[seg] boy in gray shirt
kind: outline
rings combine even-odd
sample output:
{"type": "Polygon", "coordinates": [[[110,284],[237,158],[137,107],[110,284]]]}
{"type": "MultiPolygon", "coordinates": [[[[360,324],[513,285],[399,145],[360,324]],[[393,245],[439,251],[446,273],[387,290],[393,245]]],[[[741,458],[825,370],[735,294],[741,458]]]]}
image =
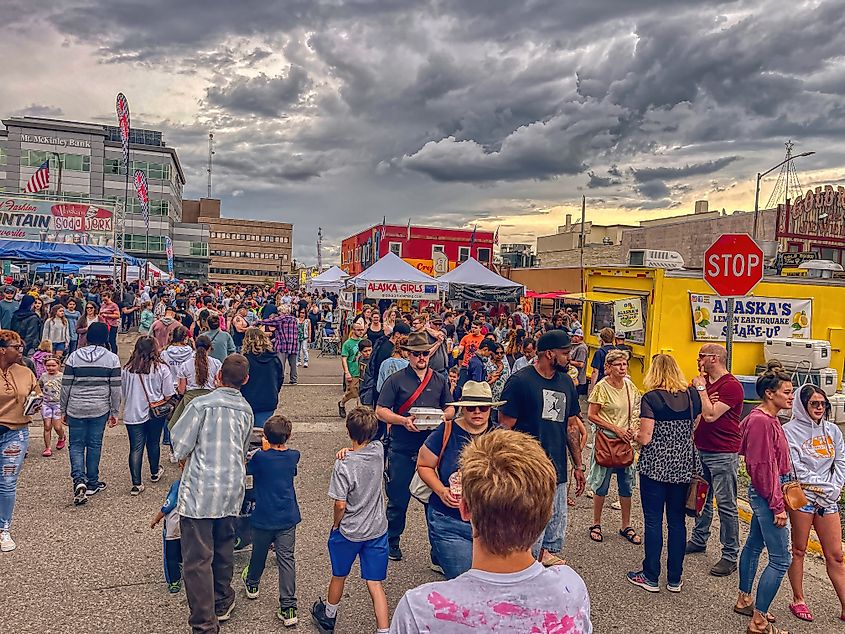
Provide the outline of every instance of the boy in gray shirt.
{"type": "Polygon", "coordinates": [[[361,576],[365,580],[374,605],[378,633],[387,633],[389,626],[388,604],[382,583],[386,578],[388,559],[387,524],[382,485],[384,465],[384,450],[381,442],[372,440],[377,432],[378,424],[374,411],[368,407],[357,407],[347,415],[346,425],[352,444],[352,448],[341,450],[338,454],[327,494],[334,500],[333,526],[327,543],[332,567],[332,575],[326,601],[319,600],[312,606],[311,615],[321,632],[334,632],[338,605],[341,599],[346,579],[356,558],[360,558],[361,576]]]}

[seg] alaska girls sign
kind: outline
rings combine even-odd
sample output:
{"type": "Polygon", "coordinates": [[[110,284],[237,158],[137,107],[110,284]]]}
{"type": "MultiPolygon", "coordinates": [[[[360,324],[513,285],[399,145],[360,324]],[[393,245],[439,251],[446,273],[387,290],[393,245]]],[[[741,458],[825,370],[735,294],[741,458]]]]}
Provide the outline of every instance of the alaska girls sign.
{"type": "Polygon", "coordinates": [[[36,241],[100,245],[112,244],[114,228],[113,210],[97,205],[47,200],[0,196],[0,238],[36,241]]]}
{"type": "Polygon", "coordinates": [[[437,284],[431,284],[407,282],[390,282],[372,281],[367,283],[366,290],[366,298],[395,300],[404,299],[423,299],[436,300],[438,296],[437,284]]]}
{"type": "MultiPolygon", "coordinates": [[[[734,322],[734,343],[762,342],[771,338],[810,338],[812,319],[812,299],[790,299],[759,297],[735,299],[734,322]]],[[[727,298],[713,295],[703,295],[690,293],[690,302],[694,341],[725,341],[727,332],[727,298]]]]}

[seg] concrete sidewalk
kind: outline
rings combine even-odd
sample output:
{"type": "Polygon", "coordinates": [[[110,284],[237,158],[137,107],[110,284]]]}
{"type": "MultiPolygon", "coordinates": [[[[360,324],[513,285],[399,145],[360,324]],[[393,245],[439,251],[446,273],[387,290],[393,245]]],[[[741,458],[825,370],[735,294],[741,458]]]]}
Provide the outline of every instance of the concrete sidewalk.
{"type": "MultiPolygon", "coordinates": [[[[129,497],[128,439],[122,426],[107,431],[101,472],[109,487],[83,507],[73,507],[67,451],[55,452],[53,458],[41,458],[40,428],[33,426],[30,450],[20,482],[13,534],[19,550],[0,556],[3,585],[3,630],[12,633],[163,633],[187,631],[187,608],[184,593],[169,595],[163,582],[160,529],[150,530],[148,522],[161,505],[171,482],[179,475],[176,466],[165,464],[167,475],[159,484],[150,484],[145,472],[146,491],[136,498],[129,497]]],[[[571,511],[564,557],[584,578],[590,591],[595,632],[689,632],[704,633],[745,632],[746,619],[731,612],[736,595],[738,575],[718,580],[706,573],[718,558],[717,525],[707,554],[687,558],[682,594],[649,594],[627,583],[624,574],[641,566],[642,550],[618,536],[620,512],[606,508],[603,524],[605,539],[600,545],[589,540],[587,528],[592,522],[590,500],[582,497],[571,511]]],[[[347,444],[341,419],[336,416],[336,403],[341,394],[339,359],[313,356],[309,369],[300,368],[299,385],[283,387],[280,410],[295,422],[291,445],[303,453],[296,487],[303,520],[297,530],[297,588],[301,621],[297,631],[314,632],[307,612],[312,602],[325,593],[330,573],[326,544],[331,518],[331,503],[325,495],[336,449],[347,444]]],[[[794,632],[845,632],[845,624],[838,621],[839,606],[821,561],[810,559],[805,573],[808,601],[817,618],[814,624],[801,623],[788,613],[789,586],[786,580],[772,608],[780,626],[794,632]]],[[[407,588],[440,578],[428,569],[428,547],[422,507],[412,501],[407,533],[402,542],[405,560],[391,563],[386,588],[391,610],[407,588]]],[[[259,600],[249,602],[236,581],[237,605],[232,619],[221,630],[242,633],[284,630],[273,614],[277,604],[277,575],[272,563],[267,566],[259,600]]],[[[338,632],[360,633],[375,631],[370,599],[354,568],[339,613],[338,632]]],[[[638,503],[633,518],[638,532],[643,528],[638,503]]],[[[247,553],[236,556],[238,570],[247,563],[247,553]]]]}

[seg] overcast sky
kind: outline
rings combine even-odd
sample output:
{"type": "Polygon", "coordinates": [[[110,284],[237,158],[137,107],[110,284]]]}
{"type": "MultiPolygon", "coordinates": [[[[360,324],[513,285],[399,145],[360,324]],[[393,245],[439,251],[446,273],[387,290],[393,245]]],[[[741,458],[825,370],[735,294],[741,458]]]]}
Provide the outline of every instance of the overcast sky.
{"type": "MultiPolygon", "coordinates": [[[[313,263],[317,227],[322,225],[329,262],[342,238],[387,216],[388,222],[501,228],[502,241],[530,241],[562,224],[565,212],[579,216],[581,194],[587,195],[588,221],[621,222],[690,211],[695,199],[709,199],[711,208],[752,209],[754,175],[783,160],[785,140],[794,139],[797,152],[815,150],[817,154],[798,163],[802,184],[845,182],[845,11],[842,0],[818,2],[787,0],[283,0],[38,0],[2,0],[0,115],[25,114],[113,122],[115,93],[122,90],[129,99],[133,125],[164,130],[167,144],[177,148],[188,179],[185,196],[205,196],[207,132],[215,133],[214,197],[223,198],[223,215],[294,222],[295,258],[313,263]]],[[[764,184],[763,204],[775,182],[764,184]]]]}

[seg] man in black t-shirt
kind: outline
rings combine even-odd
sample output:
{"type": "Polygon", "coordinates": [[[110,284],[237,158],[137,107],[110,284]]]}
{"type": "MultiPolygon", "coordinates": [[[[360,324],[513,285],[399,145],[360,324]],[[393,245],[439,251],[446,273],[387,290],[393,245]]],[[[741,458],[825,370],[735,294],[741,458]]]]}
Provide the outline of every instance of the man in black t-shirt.
{"type": "Polygon", "coordinates": [[[416,469],[417,454],[431,431],[421,431],[415,426],[414,416],[407,413],[412,406],[443,409],[444,420],[454,419],[455,407],[445,405],[452,400],[448,379],[433,371],[427,385],[415,400],[404,407],[420,386],[429,370],[429,354],[430,346],[425,332],[410,333],[405,348],[409,353],[409,365],[389,376],[382,386],[376,410],[379,421],[392,425],[388,453],[388,480],[386,488],[388,499],[387,509],[389,558],[397,561],[403,559],[399,543],[405,527],[407,509],[410,499],[409,487],[416,469]]]}
{"type": "Polygon", "coordinates": [[[549,565],[561,562],[556,555],[562,551],[567,521],[567,448],[574,464],[576,484],[576,495],[581,496],[585,487],[585,478],[580,447],[579,421],[580,409],[576,387],[567,372],[571,342],[569,335],[562,330],[552,330],[540,336],[537,346],[537,362],[510,376],[504,387],[501,398],[507,402],[499,408],[499,425],[532,435],[539,441],[554,464],[558,476],[552,517],[533,550],[540,561],[549,565]]]}

